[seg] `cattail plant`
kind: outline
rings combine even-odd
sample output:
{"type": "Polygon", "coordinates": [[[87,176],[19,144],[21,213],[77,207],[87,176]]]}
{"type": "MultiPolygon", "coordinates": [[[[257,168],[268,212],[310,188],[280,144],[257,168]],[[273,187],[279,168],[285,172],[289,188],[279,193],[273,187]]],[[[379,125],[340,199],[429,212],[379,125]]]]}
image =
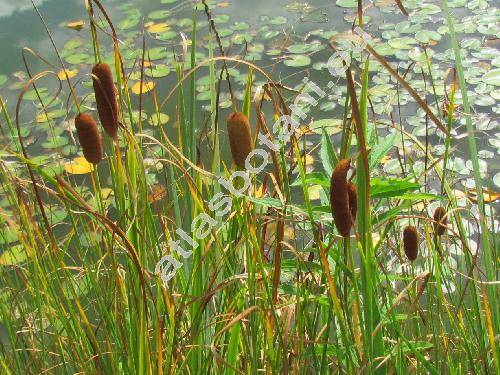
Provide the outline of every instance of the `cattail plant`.
{"type": "Polygon", "coordinates": [[[232,112],[227,119],[227,128],[229,137],[231,153],[233,160],[237,167],[244,169],[245,167],[245,161],[248,155],[252,150],[252,145],[251,130],[248,119],[242,112],[232,112]]]}
{"type": "Polygon", "coordinates": [[[354,223],[356,219],[357,209],[357,193],[356,186],[353,182],[348,182],[347,189],[348,189],[349,203],[349,207],[352,219],[353,224],[354,223]]]}
{"type": "Polygon", "coordinates": [[[97,107],[100,121],[104,129],[112,138],[116,138],[118,127],[118,112],[117,91],[115,87],[111,70],[108,64],[104,63],[98,63],[92,68],[93,82],[93,86],[95,94],[97,107]]]}
{"type": "Polygon", "coordinates": [[[344,237],[349,236],[350,230],[353,223],[353,218],[356,214],[356,208],[351,208],[350,203],[352,200],[354,206],[354,200],[358,201],[354,193],[349,194],[350,189],[346,176],[351,162],[347,159],[341,159],[338,163],[331,177],[330,196],[330,200],[331,208],[335,224],[339,233],[344,237]]]}
{"type": "Polygon", "coordinates": [[[403,232],[403,244],[405,253],[407,257],[410,261],[414,261],[417,257],[418,253],[418,232],[414,226],[406,226],[403,232]]]}
{"type": "Polygon", "coordinates": [[[83,154],[88,163],[97,164],[103,159],[103,152],[102,139],[95,121],[92,116],[84,113],[79,113],[75,119],[75,125],[79,142],[83,150],[83,154]]]}
{"type": "Polygon", "coordinates": [[[446,229],[447,220],[446,211],[442,206],[438,206],[434,212],[433,218],[435,222],[434,223],[434,231],[436,235],[440,236],[445,233],[446,229]]]}

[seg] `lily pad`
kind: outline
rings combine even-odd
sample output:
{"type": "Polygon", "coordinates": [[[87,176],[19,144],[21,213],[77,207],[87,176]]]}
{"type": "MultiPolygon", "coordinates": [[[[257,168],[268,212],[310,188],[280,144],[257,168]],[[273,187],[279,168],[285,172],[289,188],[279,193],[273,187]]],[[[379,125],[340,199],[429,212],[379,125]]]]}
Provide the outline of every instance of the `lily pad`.
{"type": "Polygon", "coordinates": [[[302,67],[310,65],[311,61],[310,57],[309,57],[305,55],[294,55],[289,58],[290,59],[285,60],[284,64],[287,66],[294,67],[302,67]]]}
{"type": "Polygon", "coordinates": [[[328,135],[333,135],[342,132],[342,119],[321,119],[312,122],[309,126],[310,130],[317,134],[322,134],[322,130],[324,129],[328,135]]]}
{"type": "Polygon", "coordinates": [[[418,43],[416,39],[409,37],[402,37],[400,38],[395,38],[388,41],[388,44],[393,48],[397,50],[410,49],[412,48],[418,43]]]}
{"type": "Polygon", "coordinates": [[[118,23],[118,28],[122,30],[126,30],[134,28],[139,24],[140,19],[140,15],[138,16],[132,16],[124,19],[118,23]]]}
{"type": "Polygon", "coordinates": [[[159,60],[167,57],[168,56],[168,52],[166,48],[164,47],[154,47],[156,48],[152,48],[146,51],[146,56],[151,60],[159,60]]]}
{"type": "Polygon", "coordinates": [[[427,30],[421,30],[415,34],[415,38],[422,43],[429,43],[432,41],[440,41],[442,37],[438,32],[427,30]]]}
{"type": "Polygon", "coordinates": [[[76,53],[78,54],[73,54],[68,56],[65,58],[68,63],[74,65],[76,65],[84,63],[88,63],[91,57],[89,54],[83,53],[76,53]]]}
{"type": "Polygon", "coordinates": [[[357,7],[357,0],[337,0],[336,3],[337,6],[345,8],[353,8],[357,7]]]}
{"type": "Polygon", "coordinates": [[[230,18],[229,15],[225,14],[219,14],[213,17],[213,19],[214,23],[219,24],[226,23],[228,22],[230,18]]]}
{"type": "Polygon", "coordinates": [[[500,69],[493,69],[483,75],[482,80],[484,83],[496,86],[500,86],[500,69]]]}
{"type": "Polygon", "coordinates": [[[250,34],[248,33],[244,33],[242,34],[237,34],[233,36],[232,41],[233,43],[238,45],[252,42],[253,38],[254,37],[250,34]]]}
{"type": "Polygon", "coordinates": [[[66,137],[60,136],[56,136],[54,137],[50,137],[47,141],[42,144],[42,147],[46,149],[53,149],[58,148],[64,146],[68,144],[68,140],[66,137]]]}
{"type": "Polygon", "coordinates": [[[171,14],[170,10],[164,9],[163,10],[159,10],[149,13],[148,17],[153,20],[164,19],[170,16],[171,14]]]}
{"type": "Polygon", "coordinates": [[[244,30],[248,29],[251,26],[248,23],[244,22],[235,22],[232,28],[235,30],[241,31],[244,30]]]}
{"type": "Polygon", "coordinates": [[[80,156],[81,157],[77,157],[72,161],[64,165],[64,168],[67,173],[72,174],[78,175],[85,174],[92,172],[94,168],[93,164],[89,163],[85,158],[80,156]]]}
{"type": "Polygon", "coordinates": [[[145,74],[150,77],[155,78],[159,78],[167,76],[170,72],[170,67],[164,64],[160,64],[158,65],[157,65],[152,68],[146,68],[145,70],[145,74]]]}
{"type": "Polygon", "coordinates": [[[156,34],[162,33],[170,30],[170,25],[165,22],[162,22],[158,23],[151,23],[147,26],[147,30],[149,33],[156,34]]]}
{"type": "Polygon", "coordinates": [[[177,34],[173,31],[166,31],[155,35],[156,39],[164,41],[170,40],[175,38],[177,34]]]}
{"type": "Polygon", "coordinates": [[[66,114],[66,110],[64,109],[59,109],[54,111],[46,112],[48,113],[43,112],[36,117],[36,122],[38,123],[42,123],[50,121],[50,120],[60,118],[65,116],[66,114]]]}
{"type": "Polygon", "coordinates": [[[170,118],[167,114],[163,113],[159,113],[159,118],[157,114],[153,114],[153,115],[149,117],[148,121],[151,125],[156,126],[158,126],[158,124],[163,125],[164,125],[168,122],[170,118]]]}
{"type": "Polygon", "coordinates": [[[132,86],[131,90],[134,94],[139,95],[141,92],[141,85],[142,87],[142,92],[143,94],[148,92],[152,90],[156,86],[154,81],[142,82],[142,86],[140,80],[139,82],[137,82],[132,86]]]}
{"type": "Polygon", "coordinates": [[[275,25],[283,25],[287,23],[287,19],[285,17],[281,16],[276,16],[278,17],[273,17],[269,22],[270,24],[275,25]]]}

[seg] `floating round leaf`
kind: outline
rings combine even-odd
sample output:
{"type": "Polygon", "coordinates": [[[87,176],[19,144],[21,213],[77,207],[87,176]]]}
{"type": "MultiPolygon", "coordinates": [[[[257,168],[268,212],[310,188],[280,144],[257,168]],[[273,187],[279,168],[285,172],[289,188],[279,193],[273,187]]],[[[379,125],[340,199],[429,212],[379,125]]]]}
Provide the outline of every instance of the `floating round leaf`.
{"type": "Polygon", "coordinates": [[[493,69],[483,75],[482,80],[484,83],[496,86],[500,86],[500,69],[493,69]]]}
{"type": "Polygon", "coordinates": [[[71,69],[73,70],[67,69],[66,72],[63,70],[59,71],[57,75],[60,80],[66,80],[68,76],[70,79],[74,77],[78,74],[78,69],[71,69]]]}
{"type": "Polygon", "coordinates": [[[270,20],[270,24],[275,25],[283,25],[287,23],[287,19],[285,17],[281,16],[276,16],[278,17],[275,17],[270,20]]]}
{"type": "Polygon", "coordinates": [[[146,68],[144,72],[147,76],[154,78],[159,78],[167,76],[170,72],[170,68],[166,65],[164,64],[160,64],[158,65],[157,65],[152,68],[146,68]]]}
{"type": "Polygon", "coordinates": [[[164,19],[170,16],[171,13],[170,10],[164,9],[155,11],[149,13],[148,18],[156,20],[160,19],[164,19]]]}
{"type": "Polygon", "coordinates": [[[160,125],[164,125],[168,122],[170,118],[167,114],[163,113],[158,114],[154,114],[150,116],[149,120],[148,120],[151,125],[156,126],[160,125]]]}
{"type": "Polygon", "coordinates": [[[124,19],[118,23],[118,28],[123,30],[127,30],[135,27],[139,24],[140,20],[140,16],[131,16],[125,19],[124,19]]]}
{"type": "Polygon", "coordinates": [[[357,0],[337,0],[336,3],[337,6],[345,8],[353,8],[357,7],[357,0]]]}
{"type": "Polygon", "coordinates": [[[289,58],[290,59],[285,60],[284,64],[291,67],[304,67],[310,65],[311,61],[311,60],[308,56],[304,55],[294,55],[289,58]]]}
{"type": "Polygon", "coordinates": [[[143,94],[148,92],[154,89],[155,87],[156,86],[154,81],[142,82],[142,86],[140,81],[134,84],[131,89],[134,94],[139,95],[141,92],[141,86],[142,88],[142,92],[143,94]]]}
{"type": "Polygon", "coordinates": [[[86,174],[92,172],[94,168],[94,166],[91,162],[90,164],[85,157],[76,157],[74,160],[64,165],[64,168],[67,173],[79,175],[82,174],[86,174]]]}
{"type": "Polygon", "coordinates": [[[145,55],[148,59],[153,60],[158,60],[166,58],[168,56],[168,52],[166,48],[164,47],[156,47],[150,49],[146,51],[145,55]]]}
{"type": "Polygon", "coordinates": [[[170,30],[170,25],[164,22],[160,23],[153,23],[147,26],[147,31],[153,34],[156,34],[165,32],[170,30]]]}
{"type": "Polygon", "coordinates": [[[155,35],[156,39],[164,41],[173,39],[174,38],[177,36],[177,33],[173,31],[167,31],[155,35]]]}
{"type": "Polygon", "coordinates": [[[239,30],[239,31],[248,29],[250,27],[248,23],[244,22],[235,22],[232,28],[235,30],[239,30]]]}
{"type": "Polygon", "coordinates": [[[75,54],[72,54],[68,56],[65,58],[68,63],[72,65],[80,65],[78,64],[88,63],[91,57],[89,54],[83,53],[79,53],[75,54]]]}

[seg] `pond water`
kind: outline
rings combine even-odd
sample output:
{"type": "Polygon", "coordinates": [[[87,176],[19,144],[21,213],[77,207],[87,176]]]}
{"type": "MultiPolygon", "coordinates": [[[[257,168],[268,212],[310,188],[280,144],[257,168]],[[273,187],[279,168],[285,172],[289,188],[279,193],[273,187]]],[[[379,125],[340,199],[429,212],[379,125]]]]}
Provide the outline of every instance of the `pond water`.
{"type": "MultiPolygon", "coordinates": [[[[344,79],[337,79],[332,87],[326,87],[331,78],[325,65],[332,53],[327,41],[335,36],[338,50],[349,50],[350,46],[342,36],[350,29],[357,16],[357,2],[350,0],[274,1],[208,0],[223,45],[228,55],[252,62],[264,69],[276,80],[288,87],[300,89],[303,77],[307,77],[323,88],[328,94],[316,107],[303,109],[308,115],[306,123],[314,133],[320,134],[323,126],[336,140],[341,129],[346,87],[344,79]]],[[[372,3],[364,1],[363,19],[364,29],[372,38],[372,46],[398,69],[435,111],[445,103],[451,80],[449,69],[455,66],[443,15],[437,1],[403,1],[410,17],[403,15],[394,2],[382,0],[372,3]],[[429,65],[425,60],[424,45],[429,56],[429,65]]],[[[476,127],[481,169],[487,188],[498,191],[500,184],[500,130],[498,123],[500,88],[500,59],[499,55],[500,13],[494,1],[473,1],[455,0],[449,2],[456,20],[456,29],[459,34],[470,99],[473,106],[473,121],[476,127]]],[[[142,37],[144,31],[146,47],[146,58],[152,67],[146,70],[146,79],[155,83],[160,102],[175,84],[174,54],[179,59],[182,55],[181,32],[188,40],[191,34],[194,2],[169,0],[111,1],[102,1],[117,29],[131,87],[139,81],[142,37]]],[[[29,1],[0,0],[0,93],[12,115],[22,85],[27,79],[21,56],[22,47],[28,47],[57,66],[56,56],[41,23],[29,1]]],[[[48,0],[36,2],[47,23],[85,107],[93,108],[94,104],[89,73],[94,60],[84,2],[79,0],[48,0]]],[[[74,110],[69,103],[67,86],[63,86],[63,91],[49,107],[50,122],[40,111],[40,106],[33,90],[27,93],[21,107],[22,129],[32,157],[59,171],[80,152],[72,134],[74,110]]],[[[377,117],[377,132],[382,138],[391,133],[390,118],[430,148],[434,156],[439,157],[444,153],[444,136],[416,105],[410,95],[375,61],[370,62],[370,86],[371,112],[377,117]]],[[[456,118],[453,124],[451,166],[458,190],[474,187],[466,139],[465,118],[461,116],[460,95],[456,93],[456,118]]],[[[198,128],[200,133],[210,114],[207,68],[197,71],[198,128]]],[[[201,6],[198,15],[199,39],[196,58],[201,61],[208,57],[207,20],[201,6]]],[[[241,64],[229,64],[236,97],[242,99],[249,69],[241,64]]],[[[397,176],[402,172],[396,153],[404,147],[396,140],[394,151],[380,167],[378,173],[397,176]]],[[[169,124],[175,136],[175,100],[171,100],[161,107],[161,122],[169,124]]],[[[45,104],[49,103],[57,86],[53,77],[48,77],[37,84],[45,104]]],[[[147,115],[152,113],[153,102],[149,92],[144,97],[146,132],[156,135],[155,121],[147,115]]],[[[99,32],[104,60],[111,63],[113,59],[111,38],[99,32]]],[[[52,68],[30,53],[25,54],[32,73],[52,68]]],[[[220,104],[222,119],[230,112],[229,94],[224,86],[220,104]]],[[[225,129],[221,127],[221,139],[225,160],[230,160],[225,129]]],[[[426,164],[410,153],[416,159],[410,172],[421,173],[426,164]]],[[[312,134],[305,146],[313,150],[320,139],[312,134]]],[[[258,76],[254,83],[254,90],[265,81],[258,76]]],[[[311,169],[316,165],[314,151],[311,156],[311,169]]],[[[138,103],[138,95],[133,95],[133,100],[138,103]]],[[[2,117],[2,130],[7,131],[2,117]]],[[[202,136],[199,145],[204,148],[202,136]]],[[[352,58],[359,60],[359,53],[352,58]]]]}

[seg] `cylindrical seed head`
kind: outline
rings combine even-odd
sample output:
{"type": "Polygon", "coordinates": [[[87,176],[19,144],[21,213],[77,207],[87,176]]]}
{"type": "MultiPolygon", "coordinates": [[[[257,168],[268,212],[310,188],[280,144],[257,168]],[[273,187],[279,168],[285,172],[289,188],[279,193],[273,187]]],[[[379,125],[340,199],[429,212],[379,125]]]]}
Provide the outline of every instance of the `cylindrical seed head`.
{"type": "Polygon", "coordinates": [[[434,229],[435,233],[439,236],[445,233],[446,229],[447,221],[446,211],[442,206],[438,206],[434,212],[433,218],[435,222],[434,225],[434,229]]]}
{"type": "Polygon", "coordinates": [[[331,177],[330,196],[330,201],[333,218],[338,231],[343,237],[349,236],[351,226],[352,226],[351,212],[349,202],[349,190],[347,180],[346,178],[350,163],[348,159],[341,159],[338,163],[331,177]]]}
{"type": "Polygon", "coordinates": [[[119,114],[117,98],[117,91],[114,84],[112,72],[108,64],[104,63],[98,63],[92,68],[93,80],[93,85],[100,122],[107,133],[113,138],[115,138],[118,132],[119,120],[118,114],[119,114]]]}
{"type": "Polygon", "coordinates": [[[239,168],[244,169],[245,167],[245,161],[248,155],[252,150],[252,141],[250,124],[247,117],[242,112],[232,112],[227,119],[227,127],[233,161],[239,168]]]}
{"type": "Polygon", "coordinates": [[[103,152],[102,139],[95,121],[92,116],[84,113],[79,113],[75,119],[75,125],[79,142],[83,150],[83,154],[88,163],[97,164],[103,159],[103,152]]]}
{"type": "Polygon", "coordinates": [[[407,226],[403,232],[403,244],[405,253],[407,257],[410,261],[414,261],[417,257],[418,253],[418,232],[414,226],[407,226]]]}

